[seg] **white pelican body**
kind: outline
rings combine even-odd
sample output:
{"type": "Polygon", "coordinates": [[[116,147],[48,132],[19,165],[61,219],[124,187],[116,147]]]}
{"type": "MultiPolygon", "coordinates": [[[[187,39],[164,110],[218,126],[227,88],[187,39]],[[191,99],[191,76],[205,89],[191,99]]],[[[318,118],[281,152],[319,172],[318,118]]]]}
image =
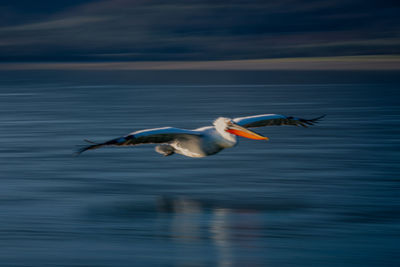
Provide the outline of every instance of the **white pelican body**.
{"type": "Polygon", "coordinates": [[[173,147],[173,152],[183,155],[191,157],[203,157],[215,154],[224,149],[232,147],[237,144],[236,136],[235,135],[223,137],[223,135],[218,132],[216,128],[212,126],[208,126],[189,131],[191,134],[182,138],[177,138],[168,145],[160,145],[156,147],[156,151],[162,154],[167,155],[169,154],[164,152],[169,152],[168,147],[169,146],[173,147]]]}
{"type": "Polygon", "coordinates": [[[246,128],[274,125],[293,125],[306,127],[312,124],[324,116],[309,120],[274,114],[265,114],[261,115],[231,119],[221,117],[214,121],[213,126],[209,126],[191,130],[168,127],[144,130],[133,132],[125,136],[102,143],[97,143],[89,142],[94,144],[85,147],[78,151],[79,154],[87,150],[99,148],[105,146],[131,146],[143,144],[161,144],[155,147],[157,152],[166,156],[176,153],[191,157],[204,157],[215,154],[226,148],[234,147],[237,143],[237,136],[240,136],[252,139],[261,140],[267,140],[269,139],[246,128]]]}

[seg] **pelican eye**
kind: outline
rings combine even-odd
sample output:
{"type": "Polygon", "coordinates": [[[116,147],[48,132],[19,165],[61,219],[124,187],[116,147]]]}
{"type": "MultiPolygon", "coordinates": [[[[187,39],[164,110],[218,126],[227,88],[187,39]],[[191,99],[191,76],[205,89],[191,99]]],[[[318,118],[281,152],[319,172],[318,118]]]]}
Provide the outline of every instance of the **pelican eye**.
{"type": "Polygon", "coordinates": [[[231,126],[233,126],[233,122],[232,121],[228,121],[226,125],[227,125],[227,128],[231,126]]]}

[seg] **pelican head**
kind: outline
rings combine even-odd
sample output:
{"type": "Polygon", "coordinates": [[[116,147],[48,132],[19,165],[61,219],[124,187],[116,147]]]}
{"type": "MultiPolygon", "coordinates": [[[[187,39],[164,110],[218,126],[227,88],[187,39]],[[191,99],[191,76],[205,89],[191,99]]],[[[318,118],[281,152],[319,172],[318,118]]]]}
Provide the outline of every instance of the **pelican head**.
{"type": "Polygon", "coordinates": [[[230,119],[228,118],[220,117],[214,121],[214,125],[217,131],[224,137],[231,140],[236,140],[236,136],[240,136],[251,139],[260,140],[269,140],[269,138],[249,130],[248,129],[237,124],[230,119]]]}

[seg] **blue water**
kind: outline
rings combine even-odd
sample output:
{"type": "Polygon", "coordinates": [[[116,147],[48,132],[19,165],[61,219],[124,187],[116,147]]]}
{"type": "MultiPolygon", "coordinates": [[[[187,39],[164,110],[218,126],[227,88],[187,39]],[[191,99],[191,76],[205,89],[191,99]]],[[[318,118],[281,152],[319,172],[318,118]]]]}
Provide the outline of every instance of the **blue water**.
{"type": "Polygon", "coordinates": [[[400,73],[287,72],[39,72],[0,72],[0,266],[9,266],[260,266],[399,266],[400,208],[399,182],[400,136],[400,73]],[[141,129],[170,126],[190,129],[208,125],[218,116],[235,117],[266,113],[274,113],[311,118],[327,113],[326,118],[317,125],[306,129],[288,126],[263,128],[257,131],[270,138],[269,142],[241,139],[238,146],[207,158],[195,159],[176,155],[164,157],[156,153],[152,145],[127,148],[108,148],[85,152],[79,158],[71,155],[86,138],[96,141],[104,141],[141,129]]]}

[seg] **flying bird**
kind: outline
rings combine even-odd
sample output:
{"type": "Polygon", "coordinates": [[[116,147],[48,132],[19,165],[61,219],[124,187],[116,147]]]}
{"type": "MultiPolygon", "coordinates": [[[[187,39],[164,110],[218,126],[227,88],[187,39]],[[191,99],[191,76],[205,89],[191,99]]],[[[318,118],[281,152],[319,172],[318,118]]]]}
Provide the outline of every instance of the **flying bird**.
{"type": "Polygon", "coordinates": [[[92,144],[80,149],[76,154],[81,154],[82,152],[108,146],[132,146],[146,144],[160,144],[155,147],[155,151],[165,156],[169,156],[175,153],[190,157],[204,157],[216,154],[224,149],[234,147],[237,143],[237,136],[258,140],[269,140],[269,138],[248,129],[257,127],[268,126],[290,125],[307,127],[308,125],[312,125],[325,116],[325,115],[312,119],[305,119],[275,114],[265,114],[253,116],[236,118],[232,119],[223,117],[220,117],[214,121],[212,126],[208,126],[191,130],[169,127],[149,129],[133,132],[125,136],[119,137],[103,143],[97,143],[90,141],[84,140],[92,144]]]}

